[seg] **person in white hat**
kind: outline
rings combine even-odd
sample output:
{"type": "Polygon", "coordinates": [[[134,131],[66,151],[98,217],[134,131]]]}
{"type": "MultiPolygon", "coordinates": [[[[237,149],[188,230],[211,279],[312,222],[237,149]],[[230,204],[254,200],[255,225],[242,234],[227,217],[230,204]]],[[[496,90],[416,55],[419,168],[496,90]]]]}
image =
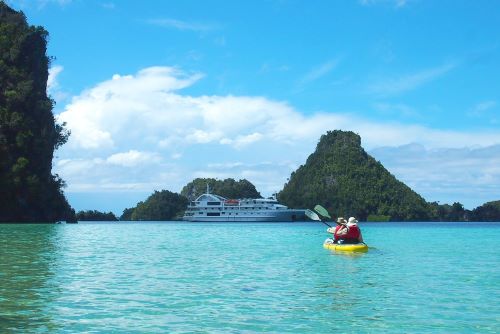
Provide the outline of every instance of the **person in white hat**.
{"type": "Polygon", "coordinates": [[[355,225],[359,222],[353,217],[350,217],[348,220],[347,226],[352,225],[350,226],[355,225]]]}
{"type": "Polygon", "coordinates": [[[353,217],[350,217],[346,225],[348,229],[347,236],[347,238],[351,240],[352,241],[357,241],[357,243],[359,243],[363,242],[361,231],[358,225],[357,226],[358,221],[353,217]]]}

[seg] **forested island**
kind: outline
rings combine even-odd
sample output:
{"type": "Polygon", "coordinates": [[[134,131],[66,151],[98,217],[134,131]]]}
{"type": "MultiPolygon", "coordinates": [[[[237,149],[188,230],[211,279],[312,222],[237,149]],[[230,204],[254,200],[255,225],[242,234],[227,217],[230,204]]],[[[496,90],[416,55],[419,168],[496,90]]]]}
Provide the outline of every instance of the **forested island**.
{"type": "Polygon", "coordinates": [[[79,221],[118,221],[118,219],[113,212],[102,212],[95,210],[86,210],[84,211],[80,211],[76,213],[76,219],[79,221]]]}
{"type": "MultiPolygon", "coordinates": [[[[117,220],[113,213],[104,213],[94,210],[80,211],[76,215],[63,194],[64,181],[56,174],[52,174],[52,162],[55,150],[67,141],[70,134],[62,124],[57,124],[52,111],[55,102],[47,95],[48,70],[51,58],[46,55],[48,32],[42,27],[30,26],[22,12],[15,11],[0,0],[0,209],[0,222],[45,222],[87,220],[117,220]]],[[[304,164],[294,171],[278,195],[278,200],[291,208],[306,209],[321,204],[336,216],[355,216],[364,221],[500,221],[500,201],[488,202],[472,210],[466,210],[461,203],[446,204],[430,203],[395,177],[361,147],[360,135],[348,131],[334,130],[321,136],[315,151],[309,156],[304,164]]],[[[125,209],[119,220],[173,220],[181,218],[190,200],[205,192],[208,184],[212,192],[228,198],[261,198],[260,194],[252,183],[245,179],[237,181],[231,178],[223,180],[198,178],[188,183],[179,194],[166,190],[157,191],[134,207],[125,209]]]]}
{"type": "Polygon", "coordinates": [[[64,125],[56,123],[52,111],[54,103],[47,95],[47,83],[50,58],[46,55],[48,32],[43,28],[28,25],[24,14],[13,10],[0,0],[0,152],[0,222],[54,222],[60,220],[75,221],[75,213],[68,203],[62,191],[65,182],[57,175],[52,175],[52,162],[54,151],[68,140],[69,132],[64,129],[64,125]]]}
{"type": "Polygon", "coordinates": [[[136,207],[125,209],[119,220],[134,220],[151,221],[174,220],[181,219],[189,200],[185,197],[176,193],[171,192],[167,190],[163,190],[161,191],[156,191],[144,201],[139,202],[136,207]]]}
{"type": "Polygon", "coordinates": [[[359,135],[349,131],[334,130],[328,132],[320,138],[315,151],[307,158],[306,163],[293,172],[289,180],[278,195],[278,199],[288,206],[296,208],[310,208],[319,203],[337,216],[355,216],[364,221],[500,221],[500,201],[487,203],[473,210],[466,210],[461,203],[457,203],[440,205],[436,202],[428,202],[384,168],[382,164],[369,155],[361,146],[361,139],[359,135]]]}

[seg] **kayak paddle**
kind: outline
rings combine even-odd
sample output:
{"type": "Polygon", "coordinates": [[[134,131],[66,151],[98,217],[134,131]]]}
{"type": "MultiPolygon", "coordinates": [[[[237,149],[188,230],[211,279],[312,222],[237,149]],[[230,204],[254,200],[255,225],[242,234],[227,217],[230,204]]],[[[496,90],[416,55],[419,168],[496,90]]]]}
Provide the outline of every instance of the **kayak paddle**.
{"type": "Polygon", "coordinates": [[[318,204],[314,208],[314,210],[322,216],[327,218],[331,219],[331,217],[328,212],[325,208],[318,204]]]}
{"type": "Polygon", "coordinates": [[[333,227],[327,223],[320,218],[317,213],[314,212],[308,209],[305,211],[305,215],[312,220],[319,221],[326,225],[330,227],[333,227]]]}

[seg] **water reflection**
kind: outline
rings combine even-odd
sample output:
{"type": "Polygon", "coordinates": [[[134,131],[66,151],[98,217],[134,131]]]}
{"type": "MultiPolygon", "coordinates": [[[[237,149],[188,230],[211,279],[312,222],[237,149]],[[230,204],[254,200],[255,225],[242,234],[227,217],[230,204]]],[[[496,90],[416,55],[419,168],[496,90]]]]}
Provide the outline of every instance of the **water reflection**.
{"type": "Polygon", "coordinates": [[[58,255],[57,246],[58,234],[60,230],[59,226],[53,225],[41,225],[9,224],[0,226],[0,332],[51,332],[57,329],[57,324],[53,321],[49,308],[58,291],[54,277],[56,262],[58,255]]]}

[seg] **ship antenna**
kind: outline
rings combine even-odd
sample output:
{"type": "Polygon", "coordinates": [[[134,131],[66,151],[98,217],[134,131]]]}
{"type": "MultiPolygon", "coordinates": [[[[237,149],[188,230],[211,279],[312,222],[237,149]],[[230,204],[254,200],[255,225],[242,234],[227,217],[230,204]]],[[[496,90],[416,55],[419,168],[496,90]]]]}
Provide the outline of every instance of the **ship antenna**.
{"type": "Polygon", "coordinates": [[[210,192],[210,188],[208,183],[206,184],[207,188],[207,194],[211,193],[210,192]]]}

